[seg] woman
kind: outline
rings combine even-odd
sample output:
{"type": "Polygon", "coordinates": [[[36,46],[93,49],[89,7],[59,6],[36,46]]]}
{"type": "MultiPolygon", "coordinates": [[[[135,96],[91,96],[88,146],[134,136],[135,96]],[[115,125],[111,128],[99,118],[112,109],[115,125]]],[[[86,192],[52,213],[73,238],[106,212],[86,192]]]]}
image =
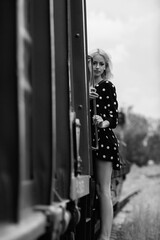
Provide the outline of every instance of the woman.
{"type": "MultiPolygon", "coordinates": [[[[111,193],[110,189],[112,169],[120,170],[121,166],[118,151],[118,144],[117,139],[112,129],[116,127],[118,123],[118,105],[116,91],[115,87],[109,80],[112,75],[111,72],[111,62],[109,56],[102,50],[98,49],[90,54],[93,60],[93,73],[94,83],[97,95],[96,102],[96,115],[94,115],[93,105],[93,101],[91,101],[90,108],[92,119],[92,133],[94,132],[94,124],[98,129],[98,143],[99,147],[98,150],[93,151],[93,158],[95,162],[96,176],[97,193],[99,197],[100,205],[100,209],[101,229],[100,233],[99,240],[109,240],[111,232],[113,216],[113,208],[111,198],[111,193]]],[[[95,134],[92,134],[92,141],[94,145],[95,142],[95,134]]],[[[94,98],[95,92],[93,97],[91,93],[90,98],[94,98]]]]}

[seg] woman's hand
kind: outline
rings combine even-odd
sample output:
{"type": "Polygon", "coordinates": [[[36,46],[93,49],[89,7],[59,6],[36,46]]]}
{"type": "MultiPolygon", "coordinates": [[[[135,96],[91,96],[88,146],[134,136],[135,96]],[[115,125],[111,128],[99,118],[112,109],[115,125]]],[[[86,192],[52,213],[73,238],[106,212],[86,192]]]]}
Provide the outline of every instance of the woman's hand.
{"type": "Polygon", "coordinates": [[[108,120],[104,120],[104,122],[102,117],[98,115],[94,115],[92,119],[93,119],[93,122],[97,127],[102,128],[108,128],[110,126],[110,122],[108,120]]]}
{"type": "Polygon", "coordinates": [[[93,123],[97,126],[99,127],[102,123],[103,122],[103,118],[102,117],[98,115],[94,115],[92,119],[93,119],[93,123]]]}
{"type": "Polygon", "coordinates": [[[92,87],[90,87],[89,92],[90,99],[94,99],[98,98],[99,95],[96,93],[96,89],[92,87]]]}

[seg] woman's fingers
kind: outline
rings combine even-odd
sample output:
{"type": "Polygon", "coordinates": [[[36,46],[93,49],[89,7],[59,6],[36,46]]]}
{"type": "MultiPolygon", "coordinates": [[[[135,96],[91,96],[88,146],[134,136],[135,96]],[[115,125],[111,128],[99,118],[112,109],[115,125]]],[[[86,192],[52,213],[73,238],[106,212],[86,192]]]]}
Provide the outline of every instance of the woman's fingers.
{"type": "Polygon", "coordinates": [[[90,87],[89,91],[89,95],[91,99],[95,99],[98,98],[99,95],[96,93],[96,89],[92,87],[90,87]]]}
{"type": "Polygon", "coordinates": [[[95,125],[97,125],[101,123],[102,121],[103,123],[103,121],[102,117],[98,115],[94,115],[93,117],[93,121],[95,125]]]}
{"type": "Polygon", "coordinates": [[[96,93],[94,93],[90,92],[89,95],[91,99],[95,99],[98,98],[99,95],[96,93]]]}

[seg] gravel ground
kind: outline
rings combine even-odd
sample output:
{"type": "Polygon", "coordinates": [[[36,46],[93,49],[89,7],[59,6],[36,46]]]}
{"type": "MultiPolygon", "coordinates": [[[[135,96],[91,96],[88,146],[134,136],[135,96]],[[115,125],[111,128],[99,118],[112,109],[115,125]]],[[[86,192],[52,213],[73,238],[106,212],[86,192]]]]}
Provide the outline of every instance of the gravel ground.
{"type": "Polygon", "coordinates": [[[133,165],[129,174],[128,174],[124,183],[120,200],[121,201],[127,196],[133,193],[134,192],[139,191],[138,194],[134,195],[117,216],[115,217],[114,222],[114,226],[119,226],[125,221],[130,221],[132,218],[134,212],[138,209],[138,211],[142,208],[148,210],[154,214],[155,213],[160,210],[159,204],[160,202],[160,165],[153,165],[142,167],[141,168],[137,166],[133,165]]]}

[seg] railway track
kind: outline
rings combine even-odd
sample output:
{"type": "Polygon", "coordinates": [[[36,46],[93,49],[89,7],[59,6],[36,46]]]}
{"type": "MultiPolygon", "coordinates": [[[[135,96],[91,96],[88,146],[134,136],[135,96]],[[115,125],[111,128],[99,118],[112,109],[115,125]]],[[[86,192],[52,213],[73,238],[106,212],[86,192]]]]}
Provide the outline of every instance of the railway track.
{"type": "Polygon", "coordinates": [[[123,208],[130,200],[130,199],[139,193],[140,193],[141,190],[137,190],[131,193],[125,197],[119,202],[116,204],[114,211],[114,218],[123,208]]]}

